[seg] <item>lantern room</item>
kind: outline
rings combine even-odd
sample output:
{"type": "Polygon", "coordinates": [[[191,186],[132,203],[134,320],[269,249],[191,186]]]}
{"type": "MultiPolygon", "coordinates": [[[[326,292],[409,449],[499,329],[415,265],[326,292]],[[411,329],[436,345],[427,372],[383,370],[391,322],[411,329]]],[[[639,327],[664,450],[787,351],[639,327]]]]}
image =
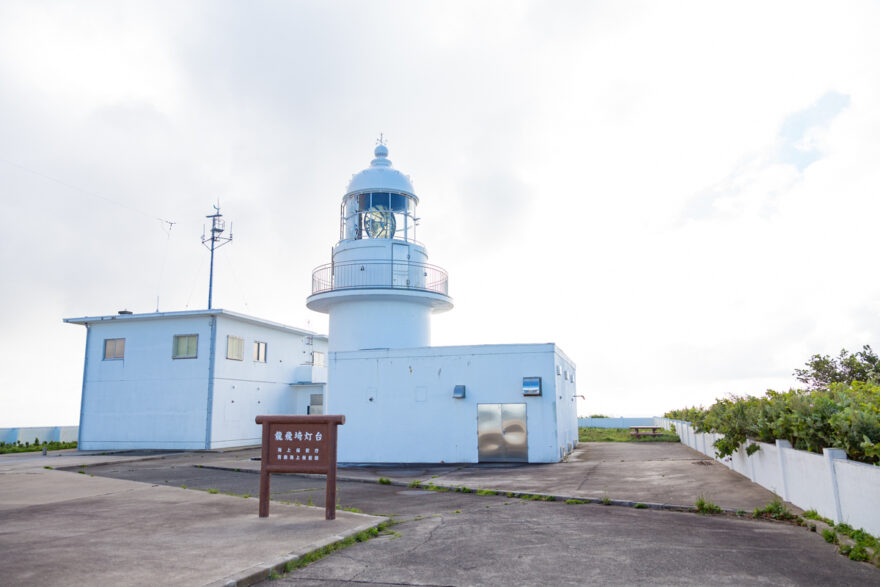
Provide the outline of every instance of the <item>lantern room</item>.
{"type": "Polygon", "coordinates": [[[412,185],[408,177],[391,167],[387,148],[383,143],[375,147],[375,156],[370,167],[357,174],[352,178],[342,202],[341,213],[340,241],[367,239],[392,239],[416,243],[416,228],[418,221],[416,210],[418,199],[413,192],[412,185]]]}

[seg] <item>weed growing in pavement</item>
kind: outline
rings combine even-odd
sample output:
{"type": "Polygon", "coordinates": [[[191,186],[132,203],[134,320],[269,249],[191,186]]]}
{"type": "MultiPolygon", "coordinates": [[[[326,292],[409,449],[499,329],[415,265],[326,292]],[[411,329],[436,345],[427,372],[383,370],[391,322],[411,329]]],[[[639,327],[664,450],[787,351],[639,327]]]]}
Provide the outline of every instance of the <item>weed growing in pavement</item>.
{"type": "Polygon", "coordinates": [[[736,515],[738,516],[742,516],[746,515],[746,511],[741,509],[739,509],[736,511],[736,515]]]}
{"type": "Polygon", "coordinates": [[[606,495],[605,494],[600,500],[602,504],[607,506],[610,505],[611,505],[611,499],[606,495]]]}
{"type": "Polygon", "coordinates": [[[568,499],[563,503],[571,505],[583,504],[587,503],[586,501],[577,499],[568,499]]]}
{"type": "Polygon", "coordinates": [[[364,542],[374,537],[385,534],[388,527],[392,523],[383,523],[374,528],[361,532],[354,536],[351,536],[306,554],[285,564],[285,572],[289,572],[303,567],[311,563],[321,559],[334,552],[348,547],[358,542],[364,542]]]}
{"type": "Polygon", "coordinates": [[[251,498],[249,493],[245,493],[245,494],[240,495],[245,499],[251,498]]]}
{"type": "Polygon", "coordinates": [[[46,466],[42,467],[45,469],[51,470],[55,469],[51,466],[46,465],[46,466]]]}
{"type": "Polygon", "coordinates": [[[780,499],[776,498],[771,502],[767,504],[764,508],[755,508],[753,515],[754,518],[767,518],[777,520],[795,520],[797,517],[789,511],[785,505],[780,499]]]}
{"type": "Polygon", "coordinates": [[[704,515],[707,514],[719,514],[723,511],[720,507],[708,500],[701,494],[696,500],[695,505],[697,512],[704,515]]]}
{"type": "Polygon", "coordinates": [[[498,492],[493,490],[477,490],[476,493],[478,495],[484,495],[482,496],[489,495],[498,495],[498,492]]]}
{"type": "Polygon", "coordinates": [[[408,486],[408,487],[413,488],[421,488],[421,481],[415,480],[411,482],[410,482],[408,486]]]}
{"type": "Polygon", "coordinates": [[[388,485],[392,484],[391,483],[390,479],[384,477],[380,477],[378,481],[379,484],[388,485]]]}
{"type": "Polygon", "coordinates": [[[822,536],[825,541],[832,544],[837,544],[839,541],[836,532],[831,529],[822,529],[822,536]]]}
{"type": "Polygon", "coordinates": [[[338,509],[354,513],[362,513],[362,510],[359,509],[355,507],[346,507],[338,506],[338,509]]]}
{"type": "Polygon", "coordinates": [[[848,552],[843,552],[842,547],[841,548],[841,554],[846,554],[851,560],[860,561],[867,561],[871,558],[868,552],[863,545],[856,544],[850,548],[848,552]]]}
{"type": "Polygon", "coordinates": [[[314,506],[314,504],[311,493],[309,493],[306,505],[309,506],[314,506]]]}
{"type": "Polygon", "coordinates": [[[632,506],[636,509],[646,509],[648,506],[645,504],[640,502],[633,505],[635,506],[632,506]]]}
{"type": "Polygon", "coordinates": [[[216,489],[215,489],[211,488],[213,489],[208,489],[208,493],[211,494],[217,494],[220,492],[216,489]]]}
{"type": "Polygon", "coordinates": [[[459,514],[461,513],[461,510],[456,510],[452,513],[459,514]]]}

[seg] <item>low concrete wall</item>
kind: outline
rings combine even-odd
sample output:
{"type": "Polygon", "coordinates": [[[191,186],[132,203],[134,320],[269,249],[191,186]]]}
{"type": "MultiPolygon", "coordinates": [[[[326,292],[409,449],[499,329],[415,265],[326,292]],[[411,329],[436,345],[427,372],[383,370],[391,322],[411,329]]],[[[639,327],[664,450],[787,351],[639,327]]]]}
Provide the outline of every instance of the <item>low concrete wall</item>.
{"type": "Polygon", "coordinates": [[[584,418],[582,417],[578,419],[578,427],[595,428],[628,428],[631,426],[650,426],[655,425],[655,418],[651,417],[629,418],[584,418]]]}
{"type": "Polygon", "coordinates": [[[0,428],[0,441],[11,444],[19,441],[23,444],[26,442],[33,443],[36,438],[41,442],[45,441],[68,442],[77,441],[78,433],[78,426],[60,426],[58,427],[29,427],[7,428],[0,428]]]}
{"type": "Polygon", "coordinates": [[[729,457],[717,459],[713,443],[723,435],[696,432],[693,425],[682,421],[656,418],[657,424],[667,429],[674,425],[682,443],[714,459],[775,493],[787,501],[803,509],[814,509],[822,516],[863,529],[875,535],[880,535],[880,509],[876,504],[880,491],[880,467],[848,460],[842,449],[823,449],[823,455],[793,449],[788,441],[777,440],[775,444],[752,442],[761,448],[749,457],[743,447],[729,457]]]}

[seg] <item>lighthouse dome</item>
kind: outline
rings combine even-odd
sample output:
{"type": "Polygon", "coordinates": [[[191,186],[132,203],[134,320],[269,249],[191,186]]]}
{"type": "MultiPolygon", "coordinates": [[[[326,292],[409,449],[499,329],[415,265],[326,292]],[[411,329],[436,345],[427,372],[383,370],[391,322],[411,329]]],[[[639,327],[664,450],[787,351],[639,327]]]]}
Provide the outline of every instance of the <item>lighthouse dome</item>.
{"type": "Polygon", "coordinates": [[[378,191],[401,192],[415,196],[414,189],[408,176],[393,168],[391,162],[388,158],[388,149],[386,145],[378,144],[374,151],[375,157],[368,168],[354,175],[348,185],[347,193],[370,191],[378,191]]]}

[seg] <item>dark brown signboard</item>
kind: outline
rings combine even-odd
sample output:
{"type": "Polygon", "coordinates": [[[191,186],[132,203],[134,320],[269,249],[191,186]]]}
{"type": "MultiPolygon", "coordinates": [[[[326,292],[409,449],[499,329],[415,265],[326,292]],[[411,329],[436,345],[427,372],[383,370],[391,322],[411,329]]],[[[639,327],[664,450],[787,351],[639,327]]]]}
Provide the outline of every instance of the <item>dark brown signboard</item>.
{"type": "Polygon", "coordinates": [[[255,422],[263,425],[260,490],[259,517],[269,517],[270,473],[323,473],[327,475],[326,486],[325,517],[328,521],[335,519],[336,468],[337,427],[345,423],[345,417],[340,415],[294,416],[274,415],[258,415],[255,422]]]}

